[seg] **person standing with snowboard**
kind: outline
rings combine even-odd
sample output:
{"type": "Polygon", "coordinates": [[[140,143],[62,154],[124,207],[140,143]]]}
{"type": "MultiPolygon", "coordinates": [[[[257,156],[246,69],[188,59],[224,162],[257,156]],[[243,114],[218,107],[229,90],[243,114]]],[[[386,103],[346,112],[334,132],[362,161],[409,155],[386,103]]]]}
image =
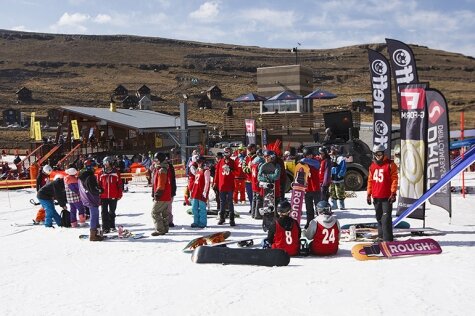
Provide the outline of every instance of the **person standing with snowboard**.
{"type": "Polygon", "coordinates": [[[396,164],[384,155],[385,147],[380,144],[373,147],[373,161],[369,168],[367,187],[367,201],[368,205],[374,204],[378,226],[378,238],[384,241],[393,241],[392,212],[392,205],[396,200],[396,194],[398,186],[398,172],[396,164]]]}
{"type": "Polygon", "coordinates": [[[201,155],[197,160],[198,167],[196,171],[195,177],[195,181],[193,185],[191,193],[192,203],[193,222],[191,225],[192,228],[200,227],[198,228],[205,228],[207,225],[207,208],[206,204],[210,187],[210,171],[205,164],[205,158],[201,155]]]}
{"type": "Polygon", "coordinates": [[[104,190],[101,194],[101,212],[103,233],[106,233],[118,231],[115,226],[116,211],[118,200],[122,199],[123,191],[123,186],[120,173],[113,165],[114,162],[111,156],[106,156],[103,160],[103,168],[98,175],[99,184],[104,190]]]}
{"type": "Polygon", "coordinates": [[[321,196],[320,200],[328,201],[329,199],[329,189],[331,182],[331,162],[330,158],[328,154],[328,149],[325,147],[320,147],[319,151],[320,155],[320,171],[319,169],[320,177],[320,184],[321,196]]]}
{"type": "Polygon", "coordinates": [[[270,244],[272,249],[281,249],[288,253],[291,256],[295,256],[299,254],[300,250],[300,241],[301,231],[299,223],[293,218],[289,216],[291,208],[291,204],[286,200],[282,200],[277,206],[277,211],[279,215],[279,218],[275,219],[273,223],[269,227],[267,239],[268,244],[270,244]]]}
{"type": "Polygon", "coordinates": [[[309,247],[310,253],[319,256],[335,255],[338,251],[340,236],[340,225],[336,217],[332,215],[331,206],[327,201],[320,201],[317,205],[317,211],[318,215],[315,219],[311,221],[307,229],[302,232],[303,236],[310,240],[309,247]]]}

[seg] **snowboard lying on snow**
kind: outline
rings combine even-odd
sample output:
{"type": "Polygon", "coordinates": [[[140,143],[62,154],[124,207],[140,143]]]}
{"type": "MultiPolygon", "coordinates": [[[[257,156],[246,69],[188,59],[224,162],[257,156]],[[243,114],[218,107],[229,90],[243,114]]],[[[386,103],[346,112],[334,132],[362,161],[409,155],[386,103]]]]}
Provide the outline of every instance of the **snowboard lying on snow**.
{"type": "Polygon", "coordinates": [[[290,256],[284,251],[280,249],[267,249],[245,248],[233,248],[214,246],[200,246],[194,250],[191,259],[195,263],[233,264],[242,265],[275,266],[287,266],[290,261],[290,256]]]}
{"type": "MultiPolygon", "coordinates": [[[[127,240],[131,241],[144,238],[149,238],[143,233],[137,233],[126,231],[125,230],[122,236],[117,235],[119,234],[109,235],[105,235],[103,236],[103,240],[127,240]]],[[[79,235],[79,238],[85,240],[89,240],[89,235],[85,234],[81,234],[83,235],[79,235]]]]}
{"type": "Polygon", "coordinates": [[[388,258],[423,255],[440,254],[442,250],[439,244],[435,240],[428,238],[423,239],[411,239],[403,241],[384,242],[374,243],[364,243],[353,245],[351,252],[354,258],[361,261],[374,260],[388,258]]]}
{"type": "MultiPolygon", "coordinates": [[[[348,229],[351,227],[349,226],[354,226],[357,228],[377,228],[378,223],[376,222],[366,222],[364,223],[360,223],[346,224],[341,226],[341,229],[348,229]]],[[[402,221],[398,223],[394,228],[410,228],[410,223],[403,221],[402,221]]]]}
{"type": "Polygon", "coordinates": [[[223,232],[219,232],[199,237],[196,238],[192,240],[183,248],[183,252],[190,252],[194,250],[196,248],[203,245],[208,245],[212,244],[221,243],[225,241],[231,234],[229,231],[221,231],[223,232]]]}

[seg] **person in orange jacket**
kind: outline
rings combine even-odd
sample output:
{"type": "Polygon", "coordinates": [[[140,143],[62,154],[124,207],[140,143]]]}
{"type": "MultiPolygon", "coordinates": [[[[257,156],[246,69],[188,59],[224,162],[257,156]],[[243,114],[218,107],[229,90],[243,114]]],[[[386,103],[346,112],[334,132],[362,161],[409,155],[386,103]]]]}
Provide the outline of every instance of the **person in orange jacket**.
{"type": "Polygon", "coordinates": [[[368,205],[374,204],[374,206],[376,213],[376,219],[378,223],[378,238],[384,241],[393,241],[392,218],[392,205],[396,200],[396,195],[398,184],[398,173],[396,164],[386,156],[384,154],[385,149],[383,145],[375,145],[373,148],[373,161],[369,168],[369,172],[367,186],[367,201],[368,205]]]}

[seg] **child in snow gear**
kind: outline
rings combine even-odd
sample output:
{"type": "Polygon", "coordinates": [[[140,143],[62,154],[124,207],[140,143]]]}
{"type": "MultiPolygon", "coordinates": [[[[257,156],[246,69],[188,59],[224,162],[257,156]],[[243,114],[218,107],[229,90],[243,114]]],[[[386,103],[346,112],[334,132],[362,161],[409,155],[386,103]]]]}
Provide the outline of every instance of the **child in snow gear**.
{"type": "Polygon", "coordinates": [[[160,151],[154,154],[153,162],[154,164],[152,176],[152,195],[154,202],[152,212],[152,216],[154,224],[155,230],[151,235],[154,236],[158,236],[166,234],[169,230],[168,211],[168,206],[171,201],[171,193],[172,189],[171,182],[171,172],[169,172],[169,165],[166,159],[166,155],[160,151]]]}
{"type": "Polygon", "coordinates": [[[369,172],[367,186],[367,202],[369,206],[373,202],[376,213],[376,219],[378,223],[378,237],[384,241],[393,241],[392,214],[392,205],[396,200],[396,193],[398,185],[398,173],[396,164],[384,155],[384,146],[380,144],[373,147],[373,161],[369,168],[369,172]]]}
{"type": "Polygon", "coordinates": [[[190,227],[196,228],[194,227],[205,228],[207,225],[207,213],[206,202],[207,202],[210,185],[210,171],[205,164],[205,159],[202,155],[197,159],[198,167],[195,174],[195,181],[192,188],[191,194],[191,198],[193,217],[193,222],[190,227]]]}
{"type": "MultiPolygon", "coordinates": [[[[52,169],[49,165],[45,165],[41,170],[38,175],[36,181],[36,191],[38,192],[40,188],[49,183],[50,182],[50,178],[49,177],[52,171],[52,169]]],[[[33,221],[35,223],[40,224],[44,224],[45,218],[45,210],[42,206],[37,212],[36,217],[33,221]]]]}
{"type": "Polygon", "coordinates": [[[114,163],[112,157],[106,156],[103,160],[103,168],[98,175],[98,179],[99,185],[104,189],[100,196],[101,198],[101,212],[103,233],[107,233],[117,231],[115,226],[116,210],[118,201],[122,198],[123,191],[122,193],[123,186],[120,173],[113,165],[114,163]]]}
{"type": "Polygon", "coordinates": [[[54,204],[54,200],[57,200],[59,205],[64,209],[66,209],[66,195],[64,187],[64,182],[61,177],[57,177],[54,181],[47,184],[40,188],[37,194],[38,200],[44,209],[46,214],[45,219],[45,227],[52,227],[54,220],[58,226],[61,226],[61,216],[56,212],[54,204]]]}
{"type": "Polygon", "coordinates": [[[332,209],[337,209],[338,207],[342,210],[346,209],[345,208],[344,199],[345,201],[345,188],[344,177],[346,173],[346,159],[342,156],[340,146],[333,145],[330,150],[331,166],[331,175],[330,194],[332,201],[332,209]],[[339,204],[337,206],[337,200],[339,204]]]}
{"type": "Polygon", "coordinates": [[[70,219],[71,227],[77,227],[78,223],[76,213],[79,212],[79,226],[84,226],[86,218],[84,211],[84,207],[80,199],[79,192],[79,187],[77,175],[77,170],[71,167],[65,170],[66,175],[64,178],[64,183],[67,201],[70,207],[70,219]]]}
{"type": "Polygon", "coordinates": [[[271,246],[272,249],[281,249],[288,253],[291,256],[299,255],[301,230],[298,222],[289,215],[291,208],[291,204],[286,200],[282,200],[277,206],[277,211],[279,215],[279,218],[275,219],[269,228],[267,239],[267,241],[271,246]]]}
{"type": "Polygon", "coordinates": [[[335,216],[332,215],[331,206],[327,201],[320,201],[317,205],[317,212],[318,216],[313,220],[310,223],[307,229],[303,231],[303,235],[310,241],[309,246],[310,253],[319,256],[332,255],[337,254],[340,237],[340,226],[338,221],[335,216]]]}

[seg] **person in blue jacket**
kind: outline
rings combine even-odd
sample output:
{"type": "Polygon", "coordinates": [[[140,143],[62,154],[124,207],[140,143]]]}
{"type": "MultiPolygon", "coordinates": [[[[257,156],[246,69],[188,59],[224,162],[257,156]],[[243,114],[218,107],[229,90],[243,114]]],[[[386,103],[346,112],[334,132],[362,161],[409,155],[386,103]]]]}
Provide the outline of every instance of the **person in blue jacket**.
{"type": "Polygon", "coordinates": [[[340,211],[345,209],[345,186],[344,179],[346,172],[346,159],[342,154],[342,150],[338,145],[334,145],[330,147],[331,170],[331,176],[332,180],[330,186],[330,194],[332,201],[332,209],[336,209],[339,207],[340,211]],[[336,204],[338,200],[338,205],[336,204]]]}

